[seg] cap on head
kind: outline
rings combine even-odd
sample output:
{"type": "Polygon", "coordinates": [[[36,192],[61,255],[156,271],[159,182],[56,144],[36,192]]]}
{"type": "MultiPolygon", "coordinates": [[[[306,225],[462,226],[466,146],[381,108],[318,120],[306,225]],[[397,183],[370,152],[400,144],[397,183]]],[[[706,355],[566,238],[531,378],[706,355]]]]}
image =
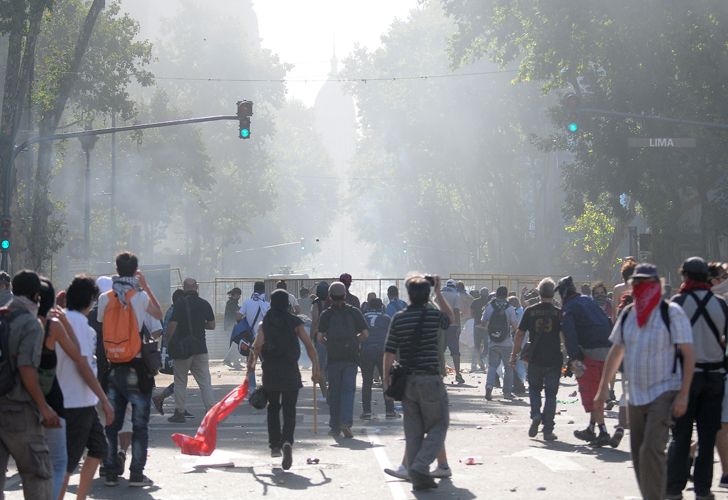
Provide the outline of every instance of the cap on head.
{"type": "Polygon", "coordinates": [[[505,286],[499,286],[496,291],[496,295],[495,296],[499,298],[506,298],[508,295],[508,288],[505,286]]]}
{"type": "Polygon", "coordinates": [[[107,276],[99,276],[95,282],[100,294],[106,293],[112,289],[113,281],[111,277],[107,276]]]}
{"type": "Polygon", "coordinates": [[[689,274],[696,278],[703,277],[703,279],[707,279],[709,272],[709,267],[705,260],[700,257],[695,256],[687,259],[682,263],[680,270],[681,274],[689,274]]]}
{"type": "Polygon", "coordinates": [[[238,287],[233,287],[228,293],[227,291],[227,295],[231,296],[232,295],[238,295],[238,296],[242,295],[242,290],[238,287]]]}
{"type": "Polygon", "coordinates": [[[659,276],[657,268],[655,265],[648,263],[641,263],[636,266],[633,274],[632,275],[632,279],[659,279],[659,276]]]}
{"type": "Polygon", "coordinates": [[[446,287],[451,288],[456,288],[456,284],[455,280],[451,279],[448,279],[446,283],[446,287]]]}
{"type": "Polygon", "coordinates": [[[329,296],[334,300],[343,300],[346,296],[346,286],[341,281],[337,281],[332,283],[329,287],[329,296]]]}

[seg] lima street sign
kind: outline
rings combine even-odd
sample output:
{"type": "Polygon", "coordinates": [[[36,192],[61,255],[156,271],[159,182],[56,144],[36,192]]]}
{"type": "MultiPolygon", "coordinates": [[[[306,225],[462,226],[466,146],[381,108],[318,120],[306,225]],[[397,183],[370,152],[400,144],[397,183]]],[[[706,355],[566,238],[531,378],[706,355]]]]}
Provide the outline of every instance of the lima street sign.
{"type": "Polygon", "coordinates": [[[696,148],[696,142],[695,138],[628,138],[628,146],[635,148],[696,148]]]}

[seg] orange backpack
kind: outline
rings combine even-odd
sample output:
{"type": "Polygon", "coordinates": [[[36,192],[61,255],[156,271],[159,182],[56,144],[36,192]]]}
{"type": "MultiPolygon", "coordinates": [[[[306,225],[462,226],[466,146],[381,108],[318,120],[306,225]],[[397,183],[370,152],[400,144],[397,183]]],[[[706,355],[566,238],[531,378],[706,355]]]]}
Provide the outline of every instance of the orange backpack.
{"type": "Polygon", "coordinates": [[[134,359],[141,350],[141,338],[135,313],[131,305],[131,299],[137,292],[132,289],[125,294],[126,307],[122,304],[113,290],[106,292],[108,302],[104,314],[102,326],[103,340],[106,356],[110,363],[127,363],[134,359]]]}

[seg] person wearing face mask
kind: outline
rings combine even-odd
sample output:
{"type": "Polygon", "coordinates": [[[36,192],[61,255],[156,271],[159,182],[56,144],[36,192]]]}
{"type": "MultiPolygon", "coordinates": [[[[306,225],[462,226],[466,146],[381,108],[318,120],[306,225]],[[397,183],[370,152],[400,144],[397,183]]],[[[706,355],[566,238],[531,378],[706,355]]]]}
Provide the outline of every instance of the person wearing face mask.
{"type": "Polygon", "coordinates": [[[602,310],[606,313],[609,318],[613,318],[613,306],[611,302],[608,298],[608,294],[606,285],[601,281],[595,283],[592,287],[591,291],[591,295],[593,299],[602,310]]]}
{"type": "Polygon", "coordinates": [[[634,302],[625,308],[619,317],[610,336],[612,346],[607,357],[594,404],[602,409],[607,397],[608,383],[623,362],[625,375],[629,381],[628,391],[631,456],[637,481],[643,498],[650,500],[664,500],[668,476],[665,457],[665,448],[673,418],[680,418],[687,411],[694,366],[693,335],[688,317],[679,305],[661,300],[661,283],[655,265],[642,263],[635,267],[631,280],[634,302]]]}

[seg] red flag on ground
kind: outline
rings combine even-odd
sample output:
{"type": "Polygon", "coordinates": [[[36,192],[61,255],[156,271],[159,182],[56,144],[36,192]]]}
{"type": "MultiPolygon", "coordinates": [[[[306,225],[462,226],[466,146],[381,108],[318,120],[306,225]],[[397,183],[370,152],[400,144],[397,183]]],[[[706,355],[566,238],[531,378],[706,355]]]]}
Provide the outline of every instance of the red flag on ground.
{"type": "Polygon", "coordinates": [[[214,451],[216,447],[217,425],[225,419],[245,398],[248,392],[248,381],[246,377],[244,383],[230,391],[223,399],[212,407],[207,413],[199,426],[195,436],[193,437],[178,433],[174,433],[171,437],[175,444],[180,447],[182,454],[202,456],[209,456],[214,451]]]}

